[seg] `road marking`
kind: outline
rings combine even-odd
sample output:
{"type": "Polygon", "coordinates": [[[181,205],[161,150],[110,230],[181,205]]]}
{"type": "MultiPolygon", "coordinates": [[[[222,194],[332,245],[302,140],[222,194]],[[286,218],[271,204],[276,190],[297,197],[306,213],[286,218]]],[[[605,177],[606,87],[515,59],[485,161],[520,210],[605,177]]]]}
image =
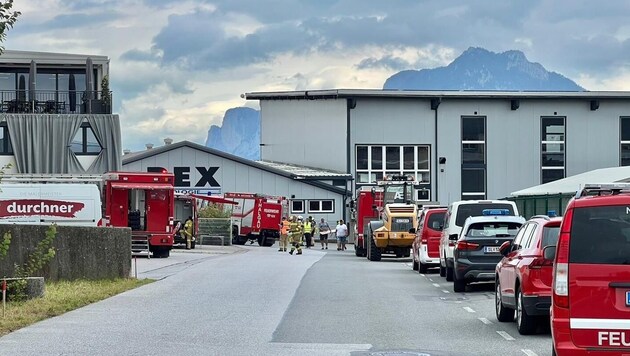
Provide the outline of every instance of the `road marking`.
{"type": "Polygon", "coordinates": [[[419,274],[423,277],[425,277],[425,274],[419,274]]]}
{"type": "Polygon", "coordinates": [[[491,325],[493,323],[486,318],[478,318],[478,320],[479,320],[483,323],[487,325],[491,325]]]}
{"type": "Polygon", "coordinates": [[[434,281],[430,278],[427,279],[432,282],[434,281]]]}
{"type": "Polygon", "coordinates": [[[444,290],[442,290],[443,292],[448,294],[449,292],[450,291],[444,290]]]}
{"type": "Polygon", "coordinates": [[[441,286],[437,283],[433,283],[433,286],[437,288],[438,288],[441,286]]]}
{"type": "Polygon", "coordinates": [[[534,351],[527,349],[522,349],[521,351],[527,355],[528,356],[538,356],[534,351]]]}
{"type": "Polygon", "coordinates": [[[495,331],[506,340],[509,341],[514,341],[515,339],[510,335],[507,332],[503,331],[495,331]]]}
{"type": "Polygon", "coordinates": [[[475,313],[475,312],[472,308],[468,307],[463,307],[463,309],[470,313],[475,313]]]}

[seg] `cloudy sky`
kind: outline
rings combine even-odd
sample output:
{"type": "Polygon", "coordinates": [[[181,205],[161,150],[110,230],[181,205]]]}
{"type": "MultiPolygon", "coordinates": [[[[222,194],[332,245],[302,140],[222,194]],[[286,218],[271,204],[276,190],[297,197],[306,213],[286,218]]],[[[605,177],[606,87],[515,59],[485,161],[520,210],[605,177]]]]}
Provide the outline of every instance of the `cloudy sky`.
{"type": "Polygon", "coordinates": [[[161,144],[163,137],[204,143],[209,125],[220,123],[226,109],[243,105],[257,107],[257,103],[243,101],[239,94],[255,91],[337,88],[380,88],[387,77],[402,69],[420,69],[446,65],[471,45],[495,51],[521,49],[528,58],[570,78],[589,90],[630,90],[630,24],[627,20],[630,2],[613,0],[602,2],[579,0],[564,1],[532,0],[525,1],[481,0],[423,1],[419,0],[34,0],[15,0],[15,7],[23,13],[5,43],[7,49],[107,55],[111,60],[111,87],[114,92],[115,110],[122,117],[124,148],[139,149],[146,143],[161,144]]]}

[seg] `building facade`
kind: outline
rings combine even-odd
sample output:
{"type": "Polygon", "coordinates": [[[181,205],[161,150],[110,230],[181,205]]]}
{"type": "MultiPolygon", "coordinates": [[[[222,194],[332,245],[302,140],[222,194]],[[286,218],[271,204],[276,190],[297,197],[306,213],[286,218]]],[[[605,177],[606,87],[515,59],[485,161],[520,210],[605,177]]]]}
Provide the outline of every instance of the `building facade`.
{"type": "Polygon", "coordinates": [[[71,54],[17,51],[6,50],[0,57],[0,163],[6,173],[97,173],[120,170],[122,150],[119,116],[112,114],[112,92],[104,86],[109,80],[109,58],[105,56],[94,56],[71,54]]]}
{"type": "Polygon", "coordinates": [[[261,159],[339,170],[350,174],[354,177],[353,189],[363,185],[371,185],[388,173],[413,174],[419,183],[418,200],[437,201],[444,204],[463,199],[491,199],[508,197],[511,192],[595,169],[630,164],[630,92],[502,92],[341,90],[247,93],[246,99],[259,101],[261,110],[261,159]],[[299,133],[305,128],[316,128],[326,138],[323,144],[318,140],[303,140],[299,133]]]}

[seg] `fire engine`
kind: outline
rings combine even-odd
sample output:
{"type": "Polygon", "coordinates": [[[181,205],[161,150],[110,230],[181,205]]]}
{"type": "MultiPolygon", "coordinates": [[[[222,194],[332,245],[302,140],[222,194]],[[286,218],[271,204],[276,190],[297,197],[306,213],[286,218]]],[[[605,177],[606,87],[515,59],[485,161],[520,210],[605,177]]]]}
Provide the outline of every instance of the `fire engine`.
{"type": "Polygon", "coordinates": [[[244,245],[248,240],[252,242],[257,241],[260,246],[272,246],[279,235],[282,216],[286,216],[287,206],[287,200],[283,197],[249,193],[225,193],[224,198],[231,200],[239,204],[233,208],[232,218],[233,244],[244,245]]]}
{"type": "Polygon", "coordinates": [[[362,187],[357,190],[357,195],[356,200],[353,205],[355,210],[354,215],[356,216],[355,233],[356,238],[355,245],[355,253],[357,257],[366,257],[367,253],[367,248],[365,235],[364,235],[369,223],[379,219],[379,211],[378,209],[382,207],[383,191],[382,187],[362,187]]]}
{"type": "Polygon", "coordinates": [[[383,253],[392,253],[399,257],[409,257],[412,244],[415,237],[417,226],[417,216],[418,208],[413,198],[415,180],[413,176],[401,175],[386,176],[383,181],[378,181],[378,186],[383,189],[381,206],[375,206],[379,213],[378,221],[372,221],[367,224],[367,231],[364,231],[364,244],[366,248],[366,257],[371,261],[380,261],[383,253]]]}
{"type": "Polygon", "coordinates": [[[144,250],[152,253],[154,257],[168,257],[173,246],[174,222],[174,175],[166,172],[154,173],[113,172],[102,175],[46,174],[5,174],[2,179],[2,183],[44,183],[48,184],[61,183],[87,183],[96,184],[99,188],[104,208],[100,225],[114,227],[130,227],[132,231],[132,251],[144,250]]]}

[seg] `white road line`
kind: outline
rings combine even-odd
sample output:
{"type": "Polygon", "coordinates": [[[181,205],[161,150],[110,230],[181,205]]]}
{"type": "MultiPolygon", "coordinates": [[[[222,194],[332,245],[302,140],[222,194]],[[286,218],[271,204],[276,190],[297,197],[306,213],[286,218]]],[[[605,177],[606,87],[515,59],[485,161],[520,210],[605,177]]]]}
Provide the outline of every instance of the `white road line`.
{"type": "Polygon", "coordinates": [[[514,341],[515,339],[510,335],[507,332],[503,331],[495,331],[506,340],[509,341],[514,341]]]}
{"type": "Polygon", "coordinates": [[[531,356],[538,356],[534,351],[527,349],[524,349],[520,350],[524,353],[526,354],[524,355],[531,356]]]}
{"type": "Polygon", "coordinates": [[[475,313],[475,312],[472,308],[468,307],[463,307],[463,309],[470,313],[475,313]]]}
{"type": "Polygon", "coordinates": [[[440,285],[437,283],[433,283],[432,285],[437,288],[440,288],[440,285]]]}
{"type": "Polygon", "coordinates": [[[434,281],[430,278],[427,279],[432,282],[434,281]]]}
{"type": "Polygon", "coordinates": [[[423,277],[425,277],[425,274],[419,274],[423,277]]]}
{"type": "Polygon", "coordinates": [[[442,290],[443,292],[449,294],[447,293],[451,293],[450,292],[446,290],[442,290]]]}
{"type": "Polygon", "coordinates": [[[479,320],[483,323],[487,325],[491,325],[492,323],[491,321],[486,318],[478,318],[478,320],[479,320]]]}

